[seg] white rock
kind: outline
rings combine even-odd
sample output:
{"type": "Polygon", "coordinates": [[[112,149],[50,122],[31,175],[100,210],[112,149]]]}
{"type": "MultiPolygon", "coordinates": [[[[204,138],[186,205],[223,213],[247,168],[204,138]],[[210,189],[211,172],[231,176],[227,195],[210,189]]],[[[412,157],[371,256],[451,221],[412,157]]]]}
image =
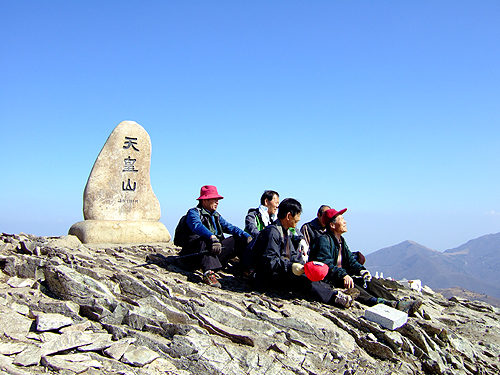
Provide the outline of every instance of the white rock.
{"type": "Polygon", "coordinates": [[[379,324],[385,328],[392,330],[396,329],[402,326],[407,322],[408,316],[407,314],[403,312],[383,304],[377,304],[365,310],[364,317],[369,320],[379,324]]]}

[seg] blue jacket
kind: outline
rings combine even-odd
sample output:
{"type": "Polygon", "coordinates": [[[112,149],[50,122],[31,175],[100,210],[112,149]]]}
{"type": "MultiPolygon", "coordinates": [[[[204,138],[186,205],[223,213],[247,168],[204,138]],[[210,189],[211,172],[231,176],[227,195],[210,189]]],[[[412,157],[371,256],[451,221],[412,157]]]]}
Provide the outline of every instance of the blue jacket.
{"type": "Polygon", "coordinates": [[[199,206],[191,209],[187,212],[186,222],[190,230],[196,235],[209,239],[212,235],[216,235],[221,242],[224,237],[223,233],[226,233],[246,238],[250,236],[250,235],[239,228],[226,221],[217,211],[211,212],[199,206]]]}

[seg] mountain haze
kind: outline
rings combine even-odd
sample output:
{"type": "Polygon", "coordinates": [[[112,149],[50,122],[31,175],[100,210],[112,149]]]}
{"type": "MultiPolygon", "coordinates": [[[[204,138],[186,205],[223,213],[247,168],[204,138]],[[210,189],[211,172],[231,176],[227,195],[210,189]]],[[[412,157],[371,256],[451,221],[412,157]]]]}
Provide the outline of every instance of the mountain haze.
{"type": "Polygon", "coordinates": [[[397,245],[382,249],[366,256],[366,264],[371,273],[383,272],[385,277],[392,277],[396,279],[421,279],[422,283],[434,289],[442,289],[458,287],[500,298],[500,233],[482,236],[456,248],[440,252],[426,247],[412,241],[405,241],[397,245]]]}

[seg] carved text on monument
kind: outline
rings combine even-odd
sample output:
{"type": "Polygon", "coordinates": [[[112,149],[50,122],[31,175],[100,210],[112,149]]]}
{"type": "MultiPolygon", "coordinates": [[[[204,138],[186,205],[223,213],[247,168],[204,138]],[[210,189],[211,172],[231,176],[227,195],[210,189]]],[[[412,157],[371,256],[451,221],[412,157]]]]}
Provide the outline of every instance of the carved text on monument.
{"type": "Polygon", "coordinates": [[[136,170],[134,165],[137,159],[131,159],[131,158],[129,155],[128,158],[124,159],[124,170],[123,168],[122,172],[138,172],[138,170],[136,170]]]}
{"type": "Polygon", "coordinates": [[[137,183],[135,182],[133,182],[133,186],[132,187],[131,182],[129,178],[126,186],[124,181],[123,183],[122,181],[122,190],[125,191],[135,191],[137,183]]]}
{"type": "Polygon", "coordinates": [[[129,137],[125,137],[125,144],[123,147],[124,149],[128,149],[131,147],[136,151],[140,151],[134,146],[137,145],[137,138],[129,137]]]}
{"type": "Polygon", "coordinates": [[[139,200],[137,199],[124,199],[120,198],[119,200],[118,198],[118,203],[130,203],[132,204],[139,203],[139,200]]]}
{"type": "MultiPolygon", "coordinates": [[[[135,167],[135,163],[138,159],[132,159],[129,155],[124,161],[124,168],[121,172],[139,172],[135,167]]],[[[136,137],[129,137],[125,136],[125,140],[124,142],[123,149],[129,149],[131,148],[139,153],[139,149],[136,147],[138,138],[136,137]]],[[[137,186],[137,182],[131,182],[130,177],[127,182],[123,181],[122,184],[122,191],[135,191],[137,186]]]]}

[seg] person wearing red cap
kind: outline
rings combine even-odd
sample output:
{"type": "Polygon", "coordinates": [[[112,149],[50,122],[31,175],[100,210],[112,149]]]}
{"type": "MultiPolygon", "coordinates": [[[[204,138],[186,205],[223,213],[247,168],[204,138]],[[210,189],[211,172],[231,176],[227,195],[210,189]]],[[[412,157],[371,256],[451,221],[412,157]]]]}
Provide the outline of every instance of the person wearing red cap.
{"type": "Polygon", "coordinates": [[[312,262],[306,266],[295,246],[289,229],[295,228],[300,219],[302,208],[301,203],[292,198],[287,198],[280,203],[278,211],[278,220],[261,231],[256,240],[253,249],[253,253],[255,257],[255,269],[253,275],[254,286],[260,291],[271,289],[278,289],[305,293],[325,303],[336,304],[348,307],[352,304],[353,296],[334,290],[328,285],[320,281],[328,271],[322,264],[312,262]]]}
{"type": "Polygon", "coordinates": [[[310,259],[324,263],[329,266],[329,271],[325,279],[336,287],[350,288],[355,287],[359,290],[360,294],[358,300],[363,303],[370,306],[374,305],[378,303],[383,303],[392,307],[413,315],[421,305],[421,301],[397,300],[376,278],[372,278],[369,271],[360,263],[356,259],[349,249],[343,235],[347,231],[346,222],[342,215],[348,210],[344,209],[338,211],[334,209],[329,209],[324,212],[322,218],[327,230],[326,234],[319,238],[310,253],[310,259]],[[362,276],[357,279],[356,276],[362,276]],[[352,278],[356,277],[356,281],[352,278]]]}
{"type": "Polygon", "coordinates": [[[198,256],[189,257],[187,263],[196,268],[201,265],[203,273],[203,281],[211,286],[222,287],[215,276],[214,271],[223,268],[223,264],[243,250],[252,239],[250,235],[239,228],[226,221],[217,211],[219,200],[224,198],[217,191],[217,187],[210,185],[206,185],[201,188],[200,195],[197,199],[200,203],[195,207],[190,209],[186,215],[186,223],[189,231],[184,245],[181,250],[180,255],[203,253],[198,256]],[[224,233],[232,234],[233,236],[225,238],[224,233]]]}

